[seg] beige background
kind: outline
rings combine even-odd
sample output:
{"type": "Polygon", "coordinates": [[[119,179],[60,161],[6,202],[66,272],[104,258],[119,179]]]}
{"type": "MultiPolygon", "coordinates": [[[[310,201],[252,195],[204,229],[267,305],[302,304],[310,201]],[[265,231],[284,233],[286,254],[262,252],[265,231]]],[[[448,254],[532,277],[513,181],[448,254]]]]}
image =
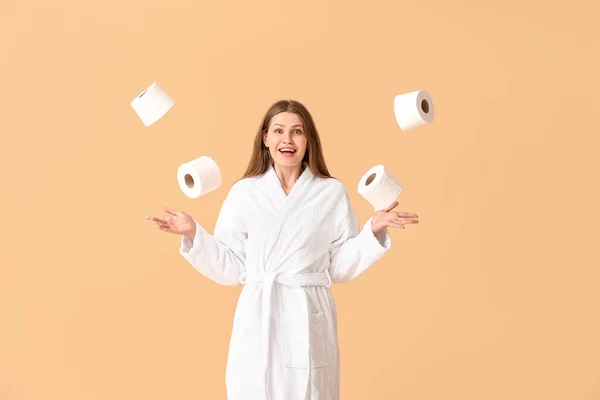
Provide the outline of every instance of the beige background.
{"type": "Polygon", "coordinates": [[[196,272],[178,254],[179,238],[158,231],[142,216],[161,213],[163,204],[189,212],[212,232],[222,199],[247,165],[254,132],[269,104],[283,97],[305,102],[315,117],[331,172],[345,183],[362,224],[371,214],[371,207],[356,191],[357,180],[373,165],[382,163],[405,185],[398,209],[420,214],[421,225],[392,233],[394,249],[360,280],[333,288],[339,309],[343,399],[471,400],[600,399],[600,311],[598,237],[599,101],[598,8],[593,1],[370,1],[160,1],[108,0],[103,2],[10,0],[0,3],[1,126],[0,167],[2,217],[0,244],[0,400],[225,399],[224,371],[233,311],[240,287],[219,287],[196,272]],[[221,189],[197,200],[186,198],[175,182],[177,166],[201,155],[211,155],[221,166],[225,182],[221,189]],[[428,89],[436,106],[435,124],[402,133],[394,119],[392,107],[394,95],[418,89],[428,89]],[[176,101],[175,107],[155,125],[145,128],[128,103],[155,80],[176,101]]]}

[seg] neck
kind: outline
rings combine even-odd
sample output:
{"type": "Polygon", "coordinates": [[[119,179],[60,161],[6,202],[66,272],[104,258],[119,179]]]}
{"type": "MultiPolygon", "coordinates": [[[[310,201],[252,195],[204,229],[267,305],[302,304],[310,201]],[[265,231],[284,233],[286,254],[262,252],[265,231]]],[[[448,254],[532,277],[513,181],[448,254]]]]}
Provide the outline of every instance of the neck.
{"type": "Polygon", "coordinates": [[[282,167],[278,165],[274,165],[275,171],[280,181],[284,188],[288,189],[292,187],[298,179],[304,169],[304,165],[299,165],[291,167],[282,167]]]}

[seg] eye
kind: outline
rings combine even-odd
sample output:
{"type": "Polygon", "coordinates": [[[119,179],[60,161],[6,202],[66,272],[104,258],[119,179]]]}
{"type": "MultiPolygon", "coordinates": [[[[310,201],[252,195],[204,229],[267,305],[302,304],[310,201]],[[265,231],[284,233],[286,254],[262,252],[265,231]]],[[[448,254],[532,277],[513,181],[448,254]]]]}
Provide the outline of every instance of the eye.
{"type": "Polygon", "coordinates": [[[296,131],[299,135],[300,134],[303,132],[301,130],[295,130],[295,133],[296,131]]]}

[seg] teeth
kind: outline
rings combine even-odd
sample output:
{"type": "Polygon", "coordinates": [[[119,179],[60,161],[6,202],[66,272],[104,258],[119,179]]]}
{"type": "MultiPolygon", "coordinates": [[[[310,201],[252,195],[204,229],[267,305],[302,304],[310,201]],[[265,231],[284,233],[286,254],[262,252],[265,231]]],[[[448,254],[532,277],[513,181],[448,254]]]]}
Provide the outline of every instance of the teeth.
{"type": "Polygon", "coordinates": [[[279,151],[283,152],[287,152],[291,153],[295,152],[294,150],[290,149],[282,149],[279,151]]]}

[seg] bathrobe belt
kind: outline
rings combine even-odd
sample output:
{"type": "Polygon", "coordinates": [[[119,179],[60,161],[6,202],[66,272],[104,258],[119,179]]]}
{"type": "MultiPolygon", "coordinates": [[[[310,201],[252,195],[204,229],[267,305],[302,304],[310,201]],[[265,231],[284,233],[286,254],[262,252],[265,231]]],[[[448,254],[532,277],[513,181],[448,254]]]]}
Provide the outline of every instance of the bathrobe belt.
{"type": "MultiPolygon", "coordinates": [[[[240,280],[242,284],[257,282],[263,282],[262,299],[262,321],[263,365],[264,387],[265,400],[271,400],[268,393],[271,353],[271,324],[273,284],[276,283],[288,287],[321,286],[331,287],[331,279],[328,269],[324,273],[303,273],[295,275],[287,276],[280,273],[269,273],[262,275],[255,275],[245,273],[241,275],[240,280]]],[[[306,353],[308,369],[307,394],[311,389],[311,351],[308,298],[306,295],[306,310],[305,314],[306,322],[306,335],[308,342],[308,355],[306,353]]]]}

